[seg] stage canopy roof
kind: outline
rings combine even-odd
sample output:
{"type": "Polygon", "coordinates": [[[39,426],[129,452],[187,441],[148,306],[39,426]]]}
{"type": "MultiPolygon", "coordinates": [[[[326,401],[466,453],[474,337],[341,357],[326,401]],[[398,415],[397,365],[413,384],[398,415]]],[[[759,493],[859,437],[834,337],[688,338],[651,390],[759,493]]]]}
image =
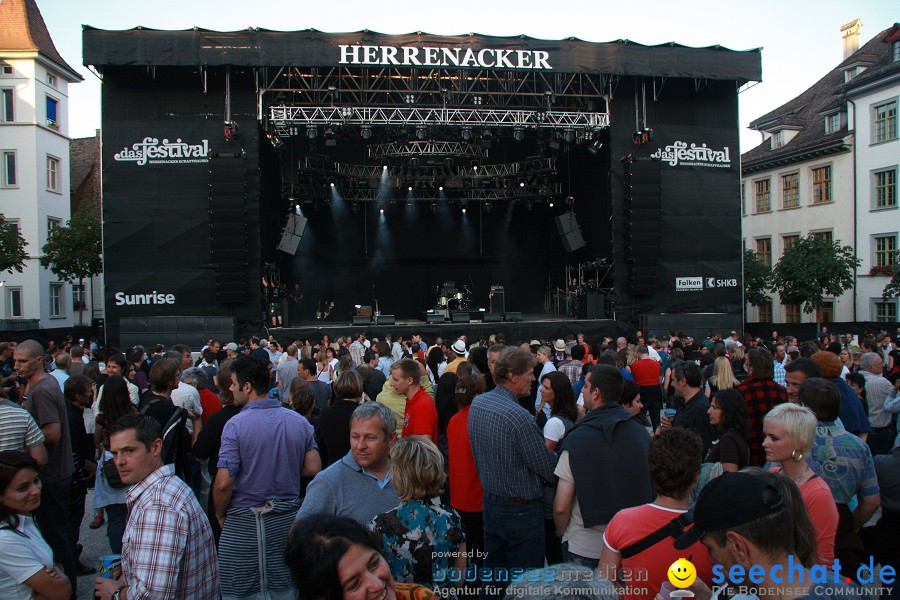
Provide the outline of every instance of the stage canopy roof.
{"type": "Polygon", "coordinates": [[[543,40],[525,36],[501,37],[480,35],[440,36],[420,32],[402,35],[387,35],[366,30],[353,33],[326,33],[311,29],[299,31],[276,31],[254,28],[240,31],[224,32],[200,29],[178,31],[158,30],[139,27],[128,30],[104,30],[85,25],[83,33],[83,57],[85,65],[160,66],[210,66],[233,65],[257,67],[307,66],[326,67],[356,66],[361,67],[396,66],[434,68],[536,70],[551,73],[591,73],[630,76],[693,78],[736,81],[742,83],[761,80],[761,50],[734,51],[720,46],[694,48],[673,43],[648,46],[625,40],[597,43],[571,38],[563,40],[543,40]]]}

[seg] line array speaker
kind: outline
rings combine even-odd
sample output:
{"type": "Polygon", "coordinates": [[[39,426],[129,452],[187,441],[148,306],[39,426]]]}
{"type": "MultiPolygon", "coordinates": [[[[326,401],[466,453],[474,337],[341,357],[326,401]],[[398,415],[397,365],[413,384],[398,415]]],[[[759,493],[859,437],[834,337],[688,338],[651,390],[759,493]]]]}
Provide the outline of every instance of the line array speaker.
{"type": "Polygon", "coordinates": [[[210,263],[214,273],[217,301],[224,303],[240,303],[245,301],[248,286],[246,273],[249,262],[248,240],[246,222],[245,159],[224,155],[218,158],[212,159],[208,162],[209,194],[208,198],[209,216],[210,263]]]}
{"type": "Polygon", "coordinates": [[[662,209],[661,174],[659,161],[639,160],[625,163],[624,192],[624,210],[625,256],[629,267],[628,276],[628,285],[632,296],[648,296],[656,293],[657,283],[656,273],[662,250],[662,209]]]}

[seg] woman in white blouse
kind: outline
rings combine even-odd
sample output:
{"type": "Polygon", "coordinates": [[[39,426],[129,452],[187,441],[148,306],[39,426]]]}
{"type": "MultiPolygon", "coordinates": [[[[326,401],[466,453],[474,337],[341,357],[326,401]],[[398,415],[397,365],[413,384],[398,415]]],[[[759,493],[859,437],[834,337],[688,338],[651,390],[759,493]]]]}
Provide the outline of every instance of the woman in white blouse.
{"type": "Polygon", "coordinates": [[[63,600],[68,600],[71,594],[70,582],[59,566],[54,565],[52,551],[42,537],[31,515],[40,506],[41,494],[41,484],[38,464],[27,454],[16,451],[2,451],[0,455],[0,598],[7,600],[30,600],[36,597],[63,600]]]}

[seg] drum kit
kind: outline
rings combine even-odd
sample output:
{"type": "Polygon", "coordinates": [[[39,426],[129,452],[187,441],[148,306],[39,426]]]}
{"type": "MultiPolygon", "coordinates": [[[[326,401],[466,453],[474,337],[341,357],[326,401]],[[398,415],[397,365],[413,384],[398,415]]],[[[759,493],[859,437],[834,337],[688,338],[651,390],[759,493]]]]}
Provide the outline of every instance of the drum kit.
{"type": "Polygon", "coordinates": [[[459,291],[452,282],[445,282],[444,286],[439,286],[437,292],[437,302],[436,309],[439,311],[467,311],[471,309],[472,303],[472,293],[466,284],[463,285],[463,291],[459,291]]]}

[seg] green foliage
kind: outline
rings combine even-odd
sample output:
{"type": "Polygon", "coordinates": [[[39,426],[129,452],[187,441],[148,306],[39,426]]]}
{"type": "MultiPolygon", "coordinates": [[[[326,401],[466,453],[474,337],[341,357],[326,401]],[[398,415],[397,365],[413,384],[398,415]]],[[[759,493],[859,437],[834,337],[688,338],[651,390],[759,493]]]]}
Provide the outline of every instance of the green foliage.
{"type": "Polygon", "coordinates": [[[48,268],[62,280],[72,282],[92,277],[102,271],[102,261],[101,226],[98,220],[91,214],[89,205],[85,204],[65,226],[58,227],[51,231],[47,242],[42,249],[43,255],[40,260],[41,265],[48,268]]]}
{"type": "Polygon", "coordinates": [[[749,249],[744,249],[744,292],[745,300],[754,306],[759,306],[771,301],[767,293],[771,291],[772,285],[772,269],[763,263],[759,258],[756,253],[749,249]]]}
{"type": "Polygon", "coordinates": [[[853,286],[853,271],[860,264],[851,246],[842,246],[835,242],[811,234],[805,238],[800,239],[798,245],[787,251],[773,269],[773,286],[784,304],[802,304],[804,313],[810,314],[824,303],[824,296],[838,297],[853,286]]]}
{"type": "Polygon", "coordinates": [[[20,273],[24,270],[28,257],[25,248],[28,244],[15,225],[6,221],[2,215],[0,215],[0,272],[7,272],[12,273],[14,270],[20,273]]]}
{"type": "Polygon", "coordinates": [[[891,270],[891,278],[883,290],[883,299],[886,300],[893,298],[900,298],[900,250],[897,250],[892,259],[890,268],[891,270]]]}

